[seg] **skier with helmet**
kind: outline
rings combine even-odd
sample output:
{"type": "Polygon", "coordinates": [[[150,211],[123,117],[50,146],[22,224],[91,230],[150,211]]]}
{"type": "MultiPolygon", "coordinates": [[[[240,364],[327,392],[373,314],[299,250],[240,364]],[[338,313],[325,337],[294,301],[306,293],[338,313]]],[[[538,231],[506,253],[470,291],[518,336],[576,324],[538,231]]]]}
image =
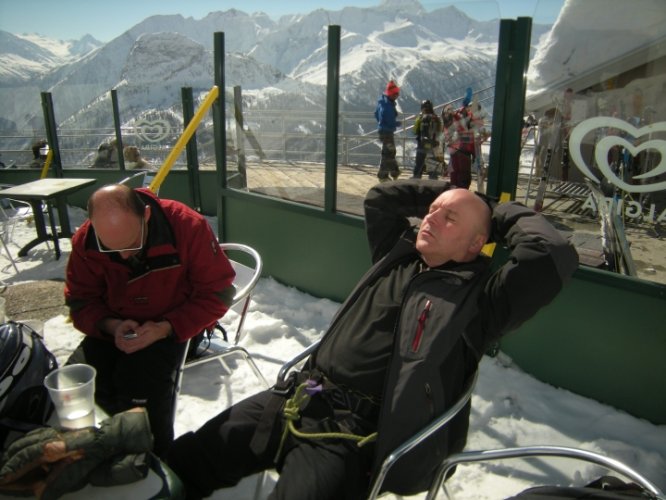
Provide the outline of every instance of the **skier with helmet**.
{"type": "Polygon", "coordinates": [[[376,106],[375,115],[378,125],[378,132],[379,138],[382,144],[380,165],[377,175],[381,183],[382,182],[389,180],[389,176],[395,180],[399,177],[400,172],[396,158],[396,149],[394,135],[396,128],[402,124],[397,119],[398,113],[396,107],[396,101],[400,93],[400,89],[392,79],[387,84],[385,89],[376,106]]]}
{"type": "Polygon", "coordinates": [[[427,172],[430,179],[438,179],[440,171],[440,164],[435,155],[435,148],[439,145],[437,138],[441,131],[441,119],[435,114],[432,102],[428,99],[421,102],[421,110],[420,115],[416,118],[414,126],[414,132],[416,136],[417,146],[415,163],[412,178],[421,178],[427,162],[427,172]]]}

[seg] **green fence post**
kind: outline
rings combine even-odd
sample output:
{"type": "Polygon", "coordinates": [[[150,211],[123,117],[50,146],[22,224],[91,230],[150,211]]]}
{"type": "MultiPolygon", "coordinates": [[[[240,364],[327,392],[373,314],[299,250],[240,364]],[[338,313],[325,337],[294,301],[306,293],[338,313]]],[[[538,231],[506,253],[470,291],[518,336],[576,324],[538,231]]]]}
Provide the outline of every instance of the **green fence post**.
{"type": "Polygon", "coordinates": [[[225,200],[223,192],[227,185],[226,144],[225,96],[225,76],[224,69],[225,53],[224,32],[216,32],[214,35],[214,83],[218,87],[219,91],[218,97],[212,108],[214,129],[216,160],[217,179],[219,190],[219,195],[217,199],[218,235],[218,239],[222,242],[226,241],[225,222],[224,217],[226,213],[225,206],[225,200]]]}
{"type": "Polygon", "coordinates": [[[520,156],[521,135],[523,120],[526,85],[526,74],[528,69],[532,22],[531,18],[523,17],[516,20],[501,20],[500,27],[493,118],[487,189],[489,195],[498,197],[503,193],[509,193],[514,200],[516,191],[520,156]]]}
{"type": "Polygon", "coordinates": [[[47,92],[41,92],[41,98],[48,144],[53,154],[51,165],[55,173],[55,177],[59,178],[63,178],[62,164],[57,133],[57,127],[54,113],[52,97],[51,93],[47,92]]]}
{"type": "Polygon", "coordinates": [[[121,171],[126,171],[124,160],[124,149],[120,124],[120,120],[119,107],[117,93],[116,89],[112,89],[111,94],[113,113],[114,125],[116,140],[116,144],[119,167],[121,171]]]}
{"type": "Polygon", "coordinates": [[[328,25],[328,61],[326,99],[326,114],[325,175],[324,208],[326,212],[334,212],[336,208],[337,184],[338,125],[339,105],[339,73],[340,51],[340,26],[334,25],[328,25]]]}
{"type": "MultiPolygon", "coordinates": [[[[196,133],[195,131],[191,138],[186,145],[186,151],[188,178],[189,187],[194,209],[201,213],[201,194],[199,180],[199,166],[196,133]]],[[[184,130],[194,117],[194,105],[193,92],[191,87],[185,87],[181,89],[181,93],[183,108],[183,112],[184,130]]]]}

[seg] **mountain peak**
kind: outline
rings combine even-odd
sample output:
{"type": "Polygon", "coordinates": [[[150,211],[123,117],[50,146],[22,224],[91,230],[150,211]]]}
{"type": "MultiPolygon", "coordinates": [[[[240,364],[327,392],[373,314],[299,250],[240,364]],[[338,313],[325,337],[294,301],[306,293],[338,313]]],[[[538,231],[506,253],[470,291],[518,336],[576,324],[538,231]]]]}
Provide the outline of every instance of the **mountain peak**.
{"type": "Polygon", "coordinates": [[[388,9],[412,13],[412,14],[416,14],[424,12],[424,9],[421,3],[417,0],[381,0],[379,8],[384,10],[388,9]]]}

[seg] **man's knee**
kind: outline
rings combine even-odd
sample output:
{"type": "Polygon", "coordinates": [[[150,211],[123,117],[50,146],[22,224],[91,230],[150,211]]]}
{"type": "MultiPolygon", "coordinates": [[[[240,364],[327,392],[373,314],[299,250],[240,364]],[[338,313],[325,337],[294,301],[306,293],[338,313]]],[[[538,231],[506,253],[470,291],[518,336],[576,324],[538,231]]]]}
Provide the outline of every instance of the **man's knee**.
{"type": "Polygon", "coordinates": [[[196,499],[203,498],[209,495],[214,491],[214,488],[208,484],[206,463],[202,459],[205,455],[199,445],[197,436],[192,431],[182,435],[174,441],[169,450],[166,457],[166,463],[182,481],[186,491],[186,499],[196,499]]]}

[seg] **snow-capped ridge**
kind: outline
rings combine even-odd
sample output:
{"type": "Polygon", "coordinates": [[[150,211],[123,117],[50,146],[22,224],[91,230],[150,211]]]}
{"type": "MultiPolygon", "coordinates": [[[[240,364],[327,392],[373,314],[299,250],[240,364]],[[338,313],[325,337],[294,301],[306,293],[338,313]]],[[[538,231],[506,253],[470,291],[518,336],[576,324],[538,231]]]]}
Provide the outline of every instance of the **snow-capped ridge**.
{"type": "Polygon", "coordinates": [[[213,33],[223,32],[226,56],[225,80],[228,87],[239,85],[255,106],[292,109],[324,107],[328,50],[328,26],[342,26],[341,57],[341,105],[348,110],[371,109],[388,78],[398,78],[402,87],[401,106],[412,109],[425,96],[437,102],[445,102],[460,96],[468,85],[488,86],[494,72],[498,31],[498,22],[477,22],[451,6],[426,12],[417,0],[393,9],[391,0],[370,8],[346,7],[338,11],[319,9],[273,22],[265,13],[247,14],[237,9],[209,13],[200,19],[178,15],[160,15],[150,16],[107,43],[85,53],[85,46],[94,46],[94,40],[83,36],[78,45],[84,55],[62,62],[40,46],[10,34],[14,41],[24,43],[25,58],[19,60],[0,52],[0,91],[12,96],[15,106],[2,110],[3,118],[20,130],[41,119],[42,109],[34,95],[46,90],[57,94],[57,118],[60,124],[76,117],[77,126],[93,128],[112,125],[112,115],[109,111],[109,90],[117,88],[123,121],[152,109],[176,106],[180,99],[179,88],[192,87],[196,93],[206,92],[213,83],[213,33]]]}

